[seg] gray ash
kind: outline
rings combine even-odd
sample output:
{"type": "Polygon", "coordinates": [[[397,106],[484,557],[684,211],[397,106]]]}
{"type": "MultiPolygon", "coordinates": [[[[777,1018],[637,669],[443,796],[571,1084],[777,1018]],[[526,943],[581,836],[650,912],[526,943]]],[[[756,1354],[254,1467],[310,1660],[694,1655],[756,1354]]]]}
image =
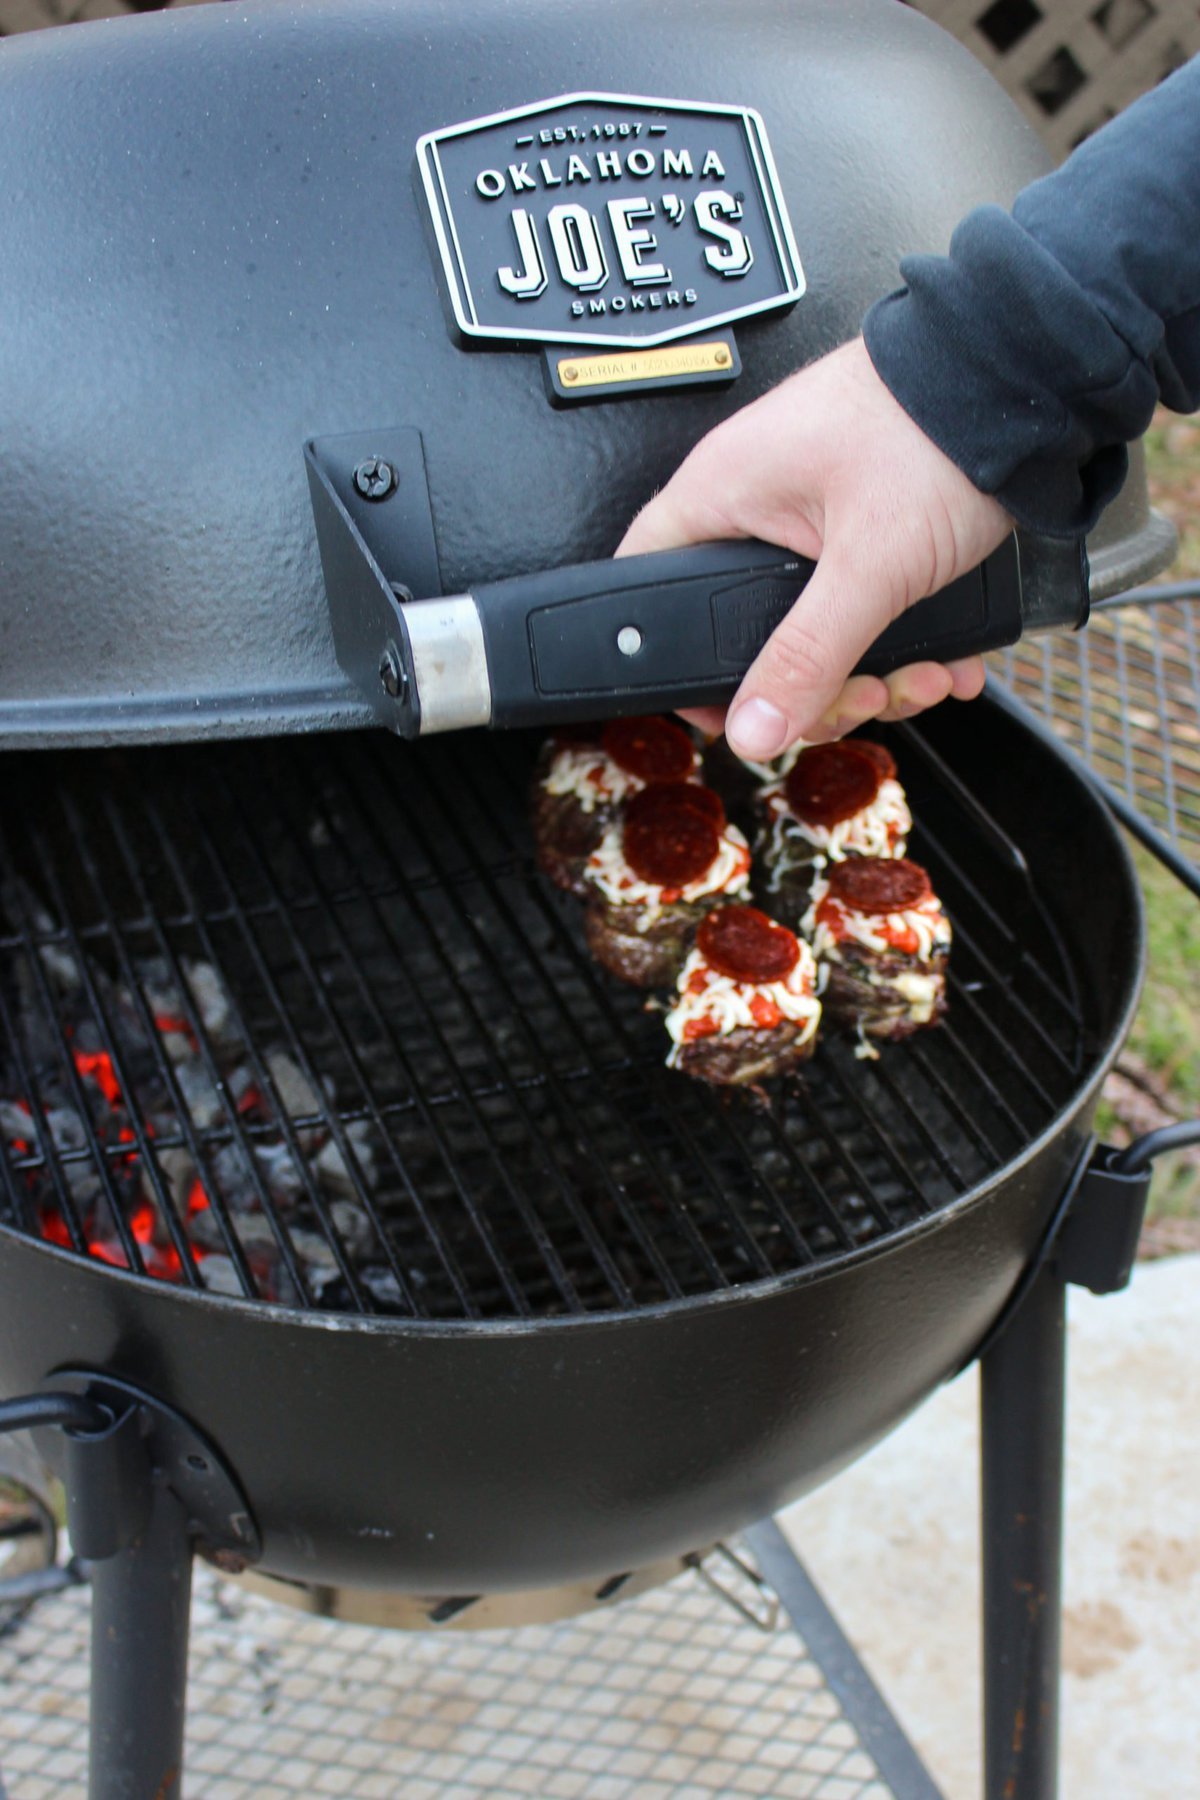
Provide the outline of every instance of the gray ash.
{"type": "Polygon", "coordinates": [[[248,1046],[232,996],[213,964],[196,958],[138,960],[131,983],[71,951],[49,915],[25,894],[3,896],[5,912],[24,923],[24,954],[6,959],[3,1001],[7,1043],[0,1078],[0,1136],[7,1156],[0,1211],[11,1224],[121,1268],[140,1268],[154,1278],[286,1304],[356,1307],[352,1283],[376,1311],[412,1311],[362,1200],[377,1185],[377,1154],[368,1120],[339,1121],[333,1081],[316,1082],[282,1046],[248,1046]]]}

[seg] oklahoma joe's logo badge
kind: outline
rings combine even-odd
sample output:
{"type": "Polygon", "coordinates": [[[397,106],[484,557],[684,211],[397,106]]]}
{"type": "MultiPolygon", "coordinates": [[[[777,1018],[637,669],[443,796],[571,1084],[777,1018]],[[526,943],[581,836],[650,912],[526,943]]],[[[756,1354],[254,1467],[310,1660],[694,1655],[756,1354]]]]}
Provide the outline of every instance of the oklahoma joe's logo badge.
{"type": "Polygon", "coordinates": [[[463,334],[479,339],[651,346],[793,302],[804,293],[804,279],[762,120],[753,109],[598,94],[577,94],[427,133],[418,142],[418,158],[456,321],[463,334]]]}

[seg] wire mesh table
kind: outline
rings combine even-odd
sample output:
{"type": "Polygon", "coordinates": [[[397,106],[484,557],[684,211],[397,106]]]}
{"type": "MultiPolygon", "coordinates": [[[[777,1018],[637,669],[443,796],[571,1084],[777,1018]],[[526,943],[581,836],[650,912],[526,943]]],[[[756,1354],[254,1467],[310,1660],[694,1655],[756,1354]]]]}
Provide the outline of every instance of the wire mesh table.
{"type": "Polygon", "coordinates": [[[1115,815],[1191,890],[1200,895],[1200,632],[1195,615],[1200,583],[1188,582],[1136,590],[1095,606],[1086,632],[1025,640],[992,660],[1006,687],[1006,701],[1043,735],[1048,726],[1060,744],[1073,751],[1104,790],[1115,815]]]}
{"type": "MultiPolygon", "coordinates": [[[[615,1607],[547,1626],[467,1633],[395,1632],[295,1615],[205,1570],[196,1582],[187,1759],[189,1796],[196,1800],[289,1800],[295,1795],[351,1794],[355,1800],[500,1800],[529,1795],[585,1800],[700,1800],[713,1795],[760,1794],[779,1800],[939,1800],[931,1783],[776,1526],[764,1526],[747,1538],[791,1615],[773,1625],[753,1622],[692,1573],[615,1607]]],[[[58,1800],[83,1792],[86,1767],[88,1589],[78,1586],[46,1599],[0,1643],[0,1794],[7,1800],[58,1800]]]]}

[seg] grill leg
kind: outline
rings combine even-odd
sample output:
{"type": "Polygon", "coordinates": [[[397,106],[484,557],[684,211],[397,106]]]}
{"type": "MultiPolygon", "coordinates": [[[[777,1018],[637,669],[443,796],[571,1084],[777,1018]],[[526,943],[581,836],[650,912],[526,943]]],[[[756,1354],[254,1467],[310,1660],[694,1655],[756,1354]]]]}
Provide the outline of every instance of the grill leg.
{"type": "Polygon", "coordinates": [[[985,1800],[1054,1800],[1057,1793],[1061,1599],[1065,1362],[1065,1286],[1053,1268],[1043,1269],[1006,1328],[982,1359],[982,1518],[985,1800]]]}
{"type": "Polygon", "coordinates": [[[185,1511],[170,1490],[157,1488],[144,1527],[127,1547],[93,1564],[90,1690],[90,1735],[89,1800],[178,1800],[181,1790],[192,1557],[185,1511]]]}

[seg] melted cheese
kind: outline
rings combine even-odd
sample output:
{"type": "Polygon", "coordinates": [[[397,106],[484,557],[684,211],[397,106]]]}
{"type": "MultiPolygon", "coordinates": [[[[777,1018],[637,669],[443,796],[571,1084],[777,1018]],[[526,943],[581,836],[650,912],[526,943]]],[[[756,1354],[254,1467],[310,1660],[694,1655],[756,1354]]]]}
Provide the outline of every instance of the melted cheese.
{"type": "Polygon", "coordinates": [[[709,1018],[718,1026],[716,1035],[727,1036],[740,1028],[762,1029],[751,1008],[755,997],[772,1002],[784,1019],[801,1027],[800,1042],[808,1042],[817,1030],[822,1010],[814,991],[817,971],[811,949],[801,941],[798,962],[783,980],[759,984],[739,983],[711,969],[697,948],[692,950],[677,977],[678,1000],[667,1014],[665,1024],[674,1046],[667,1063],[673,1066],[689,1025],[709,1018]],[[691,992],[694,977],[703,972],[705,983],[691,992]]]}
{"type": "Polygon", "coordinates": [[[900,858],[905,853],[913,822],[902,786],[893,778],[883,780],[873,801],[861,811],[831,827],[812,825],[798,819],[789,807],[784,782],[777,780],[762,790],[758,799],[765,808],[770,826],[769,855],[773,864],[768,886],[774,891],[782,875],[802,861],[840,861],[851,855],[900,858]],[[789,856],[789,841],[817,850],[816,858],[789,856]]]}
{"type": "MultiPolygon", "coordinates": [[[[624,770],[598,745],[570,744],[558,749],[542,782],[543,789],[553,797],[571,796],[577,800],[583,812],[590,813],[600,804],[619,803],[648,785],[643,779],[624,770]]],[[[694,753],[690,780],[699,780],[700,757],[694,753]]]]}
{"type": "Polygon", "coordinates": [[[737,760],[763,784],[774,784],[780,782],[789,774],[801,752],[806,746],[803,740],[799,740],[779,756],[769,761],[761,762],[738,756],[737,760]]]}
{"type": "Polygon", "coordinates": [[[640,881],[626,862],[622,846],[623,826],[619,820],[609,827],[585,866],[585,878],[596,887],[610,904],[639,908],[640,915],[633,922],[638,931],[646,930],[660,915],[664,905],[695,902],[713,895],[735,897],[748,892],[751,857],[744,835],[734,826],[727,824],[720,836],[718,854],[702,877],[678,890],[640,881]]]}
{"type": "MultiPolygon", "coordinates": [[[[818,959],[839,962],[849,960],[842,947],[848,940],[880,955],[911,955],[915,962],[928,962],[936,948],[947,946],[952,942],[951,926],[936,896],[932,894],[915,908],[885,915],[867,915],[838,906],[841,930],[836,934],[825,920],[818,922],[817,912],[829,893],[829,882],[821,875],[813,883],[809,907],[800,923],[800,932],[812,946],[818,959]],[[917,937],[917,949],[911,952],[901,951],[882,933],[884,925],[895,934],[910,932],[917,937]]],[[[903,991],[902,982],[940,981],[940,977],[925,977],[915,974],[886,978],[885,984],[903,991]]],[[[921,996],[915,993],[910,997],[919,1005],[921,996]]]]}
{"type": "Polygon", "coordinates": [[[904,973],[889,979],[886,985],[898,992],[908,1004],[913,1021],[920,1024],[927,1023],[934,1015],[937,1001],[944,987],[944,977],[940,974],[904,973]]]}

